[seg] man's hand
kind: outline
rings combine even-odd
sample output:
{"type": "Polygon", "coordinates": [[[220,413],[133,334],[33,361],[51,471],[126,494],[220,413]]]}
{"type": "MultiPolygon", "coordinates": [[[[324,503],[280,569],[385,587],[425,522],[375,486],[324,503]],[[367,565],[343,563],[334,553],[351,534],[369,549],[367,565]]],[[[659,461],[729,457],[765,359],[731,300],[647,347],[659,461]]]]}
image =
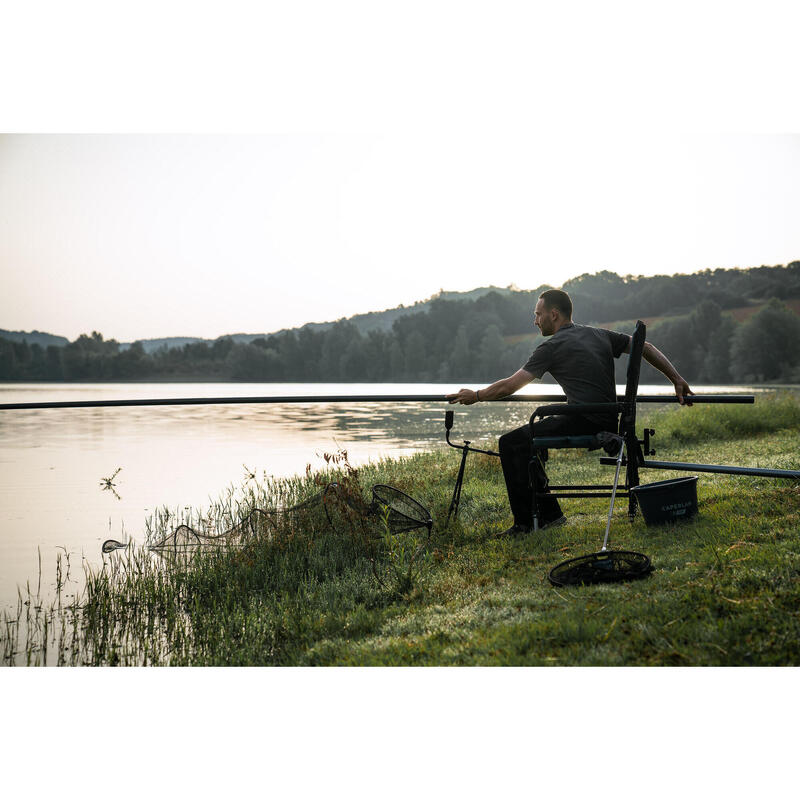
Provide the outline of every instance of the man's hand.
{"type": "Polygon", "coordinates": [[[692,403],[689,396],[694,394],[684,379],[680,378],[673,382],[674,384],[675,391],[678,401],[681,405],[692,406],[692,403]]]}
{"type": "Polygon", "coordinates": [[[450,404],[458,403],[465,405],[470,405],[478,402],[477,393],[471,389],[461,388],[458,393],[445,395],[450,404]]]}
{"type": "Polygon", "coordinates": [[[693,393],[686,381],[682,378],[666,356],[662,353],[653,345],[649,342],[645,342],[643,350],[643,358],[649,363],[665,375],[673,384],[678,401],[680,405],[692,406],[690,398],[693,393]]]}
{"type": "Polygon", "coordinates": [[[509,396],[533,380],[533,375],[521,369],[512,375],[497,381],[476,391],[464,388],[453,394],[445,395],[450,404],[459,403],[463,405],[471,405],[477,402],[496,400],[509,396]],[[478,392],[481,395],[479,399],[478,392]]]}

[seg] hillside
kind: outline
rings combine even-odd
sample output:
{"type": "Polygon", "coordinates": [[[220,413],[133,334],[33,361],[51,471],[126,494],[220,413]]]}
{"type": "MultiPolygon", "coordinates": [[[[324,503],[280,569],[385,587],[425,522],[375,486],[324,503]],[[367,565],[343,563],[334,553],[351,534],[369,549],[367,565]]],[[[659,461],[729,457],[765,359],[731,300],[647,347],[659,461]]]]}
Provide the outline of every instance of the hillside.
{"type": "MultiPolygon", "coordinates": [[[[363,335],[373,331],[389,331],[396,320],[401,317],[427,310],[436,299],[452,301],[473,301],[489,293],[510,294],[517,289],[511,287],[503,288],[490,286],[481,287],[465,292],[446,291],[442,290],[426,300],[418,301],[410,306],[402,305],[389,309],[358,314],[344,320],[331,321],[318,323],[310,322],[298,328],[281,330],[270,333],[235,333],[225,335],[238,344],[248,344],[257,339],[280,335],[292,331],[306,330],[316,332],[328,330],[338,322],[346,321],[354,325],[363,335]]],[[[40,332],[11,331],[0,329],[0,338],[20,342],[27,341],[28,345],[37,344],[44,348],[51,345],[61,347],[65,346],[69,341],[66,337],[40,332]]],[[[175,336],[136,340],[141,344],[145,353],[150,354],[162,348],[170,349],[183,347],[188,344],[204,343],[210,345],[216,340],[185,336],[175,336]]],[[[134,342],[118,343],[121,351],[128,350],[134,342]]]]}
{"type": "MultiPolygon", "coordinates": [[[[235,334],[210,341],[189,337],[151,340],[122,346],[94,331],[58,348],[0,338],[0,380],[111,380],[293,382],[488,382],[518,370],[539,342],[531,314],[539,293],[547,286],[530,289],[484,287],[463,293],[443,292],[416,304],[270,334],[235,334]]],[[[582,275],[563,284],[573,298],[575,321],[630,331],[637,316],[648,323],[648,338],[667,355],[690,383],[800,382],[800,261],[788,265],[737,270],[708,270],[690,275],[639,277],[604,272],[582,275]]],[[[662,378],[644,368],[643,382],[662,378]]]]}
{"type": "MultiPolygon", "coordinates": [[[[612,272],[585,273],[564,283],[563,287],[572,296],[575,306],[575,318],[586,323],[611,326],[621,321],[641,318],[650,326],[687,314],[702,300],[711,300],[741,323],[760,310],[771,297],[781,299],[796,313],[800,313],[800,262],[796,261],[786,266],[706,270],[689,275],[620,276],[612,272]]],[[[455,302],[474,304],[492,294],[514,301],[513,306],[524,308],[527,315],[539,292],[548,286],[525,291],[514,286],[505,287],[487,286],[463,292],[441,290],[429,298],[410,305],[363,313],[333,321],[307,323],[299,327],[266,333],[234,333],[223,336],[241,345],[303,331],[319,334],[345,322],[354,326],[362,336],[374,331],[390,332],[397,320],[429,311],[437,304],[455,302]]],[[[185,336],[175,336],[138,340],[146,354],[150,354],[162,348],[173,349],[200,343],[210,346],[216,340],[185,336]]],[[[0,330],[0,338],[31,344],[63,346],[68,343],[66,337],[43,333],[0,330]]],[[[535,335],[526,316],[524,328],[506,332],[505,340],[514,344],[535,339],[535,335]]],[[[133,342],[119,343],[120,351],[129,350],[133,342]]]]}
{"type": "Polygon", "coordinates": [[[0,338],[18,342],[26,342],[30,345],[36,344],[44,348],[51,345],[60,347],[68,344],[69,340],[65,337],[39,331],[35,330],[30,332],[20,331],[11,331],[0,329],[0,338]]]}
{"type": "MultiPolygon", "coordinates": [[[[260,333],[256,334],[236,333],[227,335],[235,342],[241,344],[248,344],[257,339],[284,334],[290,331],[305,330],[315,332],[327,331],[338,322],[345,321],[355,326],[361,334],[367,334],[371,331],[389,331],[396,320],[402,317],[428,310],[435,300],[464,301],[472,301],[484,296],[491,292],[502,294],[512,294],[513,288],[481,287],[465,292],[446,291],[442,290],[426,300],[418,301],[409,307],[403,305],[381,311],[361,313],[345,319],[318,323],[310,322],[298,328],[284,329],[270,333],[260,333]]],[[[163,347],[170,348],[183,346],[188,343],[204,342],[211,345],[213,340],[190,337],[168,337],[156,339],[139,340],[147,354],[163,347]]],[[[127,349],[133,343],[120,343],[120,349],[127,349]]]]}

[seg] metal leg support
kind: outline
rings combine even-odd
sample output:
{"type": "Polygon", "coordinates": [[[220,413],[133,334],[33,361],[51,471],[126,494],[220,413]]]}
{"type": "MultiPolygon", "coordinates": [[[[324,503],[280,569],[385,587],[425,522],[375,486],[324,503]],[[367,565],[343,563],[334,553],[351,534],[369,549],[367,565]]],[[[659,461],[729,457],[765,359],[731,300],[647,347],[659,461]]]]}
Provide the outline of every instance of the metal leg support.
{"type": "Polygon", "coordinates": [[[467,456],[469,451],[468,449],[469,441],[465,441],[465,445],[462,451],[462,457],[455,485],[447,519],[448,525],[452,514],[455,520],[457,517],[461,492],[467,456]]]}

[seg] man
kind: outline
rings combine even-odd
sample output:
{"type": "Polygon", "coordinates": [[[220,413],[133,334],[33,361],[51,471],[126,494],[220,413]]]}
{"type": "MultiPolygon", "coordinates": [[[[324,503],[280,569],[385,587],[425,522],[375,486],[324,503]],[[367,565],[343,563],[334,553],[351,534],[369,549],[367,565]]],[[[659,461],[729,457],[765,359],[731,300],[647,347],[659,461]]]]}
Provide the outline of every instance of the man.
{"type": "MultiPolygon", "coordinates": [[[[572,301],[565,291],[550,289],[540,295],[534,311],[534,322],[544,337],[550,337],[536,349],[523,367],[512,375],[477,391],[462,388],[458,393],[447,395],[448,402],[470,405],[483,400],[495,400],[512,394],[535,379],[539,379],[548,371],[561,386],[569,403],[593,403],[616,402],[614,359],[630,350],[631,337],[617,332],[572,323],[572,301]]],[[[531,458],[531,426],[526,425],[501,436],[499,443],[500,456],[514,523],[503,535],[528,534],[532,525],[531,495],[529,486],[528,465],[531,458]]],[[[592,434],[604,430],[616,432],[616,421],[613,415],[551,416],[536,422],[533,427],[533,436],[574,435],[592,434]]],[[[680,404],[692,405],[689,397],[693,392],[668,359],[650,343],[646,341],[642,357],[663,373],[673,384],[680,404]]],[[[540,505],[540,529],[565,523],[566,519],[556,498],[546,497],[540,505]]],[[[535,491],[547,491],[547,478],[543,465],[547,452],[536,450],[533,474],[535,491]]]]}

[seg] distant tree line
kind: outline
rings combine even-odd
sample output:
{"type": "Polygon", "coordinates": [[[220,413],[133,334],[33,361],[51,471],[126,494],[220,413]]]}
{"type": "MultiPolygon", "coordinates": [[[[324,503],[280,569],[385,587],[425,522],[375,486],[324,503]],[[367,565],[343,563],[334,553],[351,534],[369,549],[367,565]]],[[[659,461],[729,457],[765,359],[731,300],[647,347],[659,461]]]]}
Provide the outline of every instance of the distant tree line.
{"type": "MultiPolygon", "coordinates": [[[[434,300],[425,310],[399,317],[388,331],[372,330],[365,333],[346,319],[322,330],[302,328],[239,343],[229,337],[146,353],[139,342],[123,350],[115,340],[104,340],[100,333],[84,334],[64,346],[44,346],[0,339],[0,381],[84,381],[177,380],[279,382],[474,382],[495,380],[522,367],[540,338],[533,336],[533,306],[547,285],[531,291],[491,292],[474,300],[434,300]]],[[[800,318],[781,302],[800,297],[800,261],[784,267],[706,271],[690,275],[624,278],[609,272],[583,275],[562,286],[573,298],[576,320],[631,332],[635,318],[666,317],[649,326],[648,339],[662,349],[691,383],[714,383],[800,380],[800,318]],[[741,324],[725,310],[762,303],[765,307],[741,324]]],[[[647,366],[642,377],[643,383],[664,379],[647,366]]],[[[620,359],[618,381],[624,383],[624,359],[620,359]]]]}
{"type": "MultiPolygon", "coordinates": [[[[664,321],[648,330],[648,338],[668,355],[684,377],[691,376],[690,383],[702,384],[717,383],[800,382],[800,318],[774,297],[759,311],[743,323],[737,323],[713,301],[703,301],[688,315],[664,321]]],[[[660,374],[647,364],[642,381],[651,382],[660,374]]]]}

